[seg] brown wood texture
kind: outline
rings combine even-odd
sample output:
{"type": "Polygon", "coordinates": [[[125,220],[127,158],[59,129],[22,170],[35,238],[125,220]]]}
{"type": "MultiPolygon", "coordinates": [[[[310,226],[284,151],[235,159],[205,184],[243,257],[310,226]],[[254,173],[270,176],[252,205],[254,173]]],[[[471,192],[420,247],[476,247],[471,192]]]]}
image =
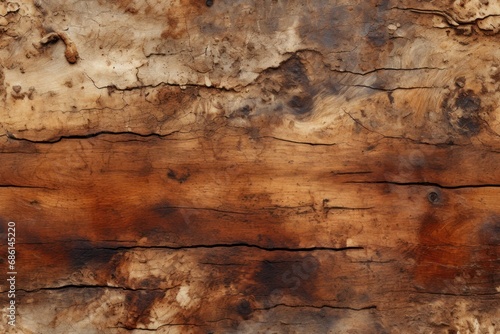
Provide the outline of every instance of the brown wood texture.
{"type": "Polygon", "coordinates": [[[7,333],[305,333],[500,333],[500,53],[499,49],[500,5],[495,1],[290,0],[208,1],[196,0],[49,1],[0,1],[0,218],[2,294],[0,331],[7,333]],[[7,225],[16,222],[16,326],[8,324],[7,225]]]}

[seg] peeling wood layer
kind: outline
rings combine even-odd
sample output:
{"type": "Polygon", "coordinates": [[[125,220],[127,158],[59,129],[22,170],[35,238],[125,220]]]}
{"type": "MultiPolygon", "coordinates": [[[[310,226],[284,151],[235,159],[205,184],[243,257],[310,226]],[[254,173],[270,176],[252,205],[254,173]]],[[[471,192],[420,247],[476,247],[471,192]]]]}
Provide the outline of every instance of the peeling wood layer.
{"type": "MultiPolygon", "coordinates": [[[[500,5],[491,1],[349,1],[345,0],[181,1],[32,1],[0,2],[0,238],[7,241],[7,221],[17,222],[17,327],[8,326],[5,311],[9,301],[3,284],[0,302],[3,312],[0,330],[7,333],[322,333],[498,333],[500,324],[500,137],[499,106],[500,55],[497,41],[500,28],[500,5]]],[[[6,251],[0,251],[1,272],[7,273],[6,251]]]]}

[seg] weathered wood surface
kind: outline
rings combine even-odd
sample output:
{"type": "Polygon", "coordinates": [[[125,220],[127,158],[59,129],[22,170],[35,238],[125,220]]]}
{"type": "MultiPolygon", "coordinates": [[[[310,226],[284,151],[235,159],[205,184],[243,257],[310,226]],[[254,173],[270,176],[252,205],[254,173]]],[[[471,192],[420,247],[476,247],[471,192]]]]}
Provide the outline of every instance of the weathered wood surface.
{"type": "MultiPolygon", "coordinates": [[[[7,238],[7,221],[17,222],[17,326],[7,325],[7,295],[4,284],[0,300],[3,310],[2,333],[362,333],[498,333],[500,325],[500,95],[499,6],[496,1],[398,1],[310,0],[214,1],[211,7],[203,1],[35,1],[0,2],[0,94],[0,211],[2,246],[7,238]]],[[[2,248],[1,276],[7,272],[6,249],[2,248]]]]}

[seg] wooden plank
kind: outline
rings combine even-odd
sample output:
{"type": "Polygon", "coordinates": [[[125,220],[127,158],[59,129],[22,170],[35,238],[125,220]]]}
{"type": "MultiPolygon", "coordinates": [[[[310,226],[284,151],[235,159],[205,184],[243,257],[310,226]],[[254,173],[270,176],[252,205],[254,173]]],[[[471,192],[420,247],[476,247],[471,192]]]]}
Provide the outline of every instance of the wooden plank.
{"type": "Polygon", "coordinates": [[[0,270],[5,278],[15,277],[16,298],[9,297],[10,280],[1,287],[0,302],[3,311],[2,332],[13,333],[330,333],[498,333],[500,314],[500,160],[498,101],[497,4],[473,1],[448,5],[413,1],[285,1],[239,2],[167,1],[156,4],[140,1],[69,1],[0,3],[1,44],[0,93],[0,236],[2,243],[0,270]],[[9,222],[16,222],[16,274],[9,274],[8,242],[9,222]],[[16,301],[15,326],[8,323],[10,301],[16,301]]]}

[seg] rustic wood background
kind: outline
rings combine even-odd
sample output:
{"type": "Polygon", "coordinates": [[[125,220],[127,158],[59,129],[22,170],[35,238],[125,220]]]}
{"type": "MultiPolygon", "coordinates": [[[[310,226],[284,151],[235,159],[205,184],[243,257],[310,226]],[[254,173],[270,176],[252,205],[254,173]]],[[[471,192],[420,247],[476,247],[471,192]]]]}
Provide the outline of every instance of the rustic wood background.
{"type": "Polygon", "coordinates": [[[500,27],[500,3],[492,0],[421,1],[365,0],[109,0],[0,1],[0,197],[2,308],[1,333],[369,333],[500,333],[500,27]],[[7,325],[7,224],[16,221],[17,257],[16,327],[7,325]]]}

